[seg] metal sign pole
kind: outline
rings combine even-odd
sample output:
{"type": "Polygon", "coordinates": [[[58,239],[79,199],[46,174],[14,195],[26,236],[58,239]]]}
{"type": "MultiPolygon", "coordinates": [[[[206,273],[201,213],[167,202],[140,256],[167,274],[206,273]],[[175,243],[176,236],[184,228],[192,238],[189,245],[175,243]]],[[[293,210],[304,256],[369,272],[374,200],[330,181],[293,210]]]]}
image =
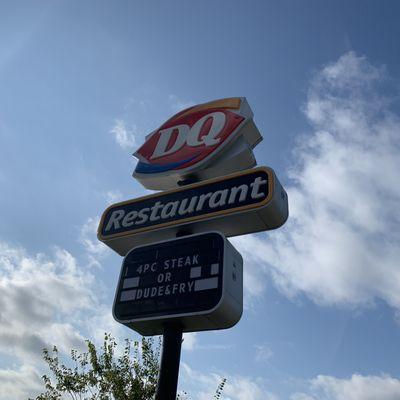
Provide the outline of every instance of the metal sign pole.
{"type": "MultiPolygon", "coordinates": [[[[157,390],[155,400],[176,400],[179,373],[181,349],[183,332],[182,327],[179,323],[164,323],[163,342],[161,360],[157,390]]],[[[190,235],[191,231],[180,230],[176,233],[176,237],[180,237],[190,235]]]]}
{"type": "Polygon", "coordinates": [[[164,327],[162,352],[160,369],[156,395],[155,400],[176,400],[179,370],[182,338],[182,327],[178,324],[166,324],[164,327]]]}

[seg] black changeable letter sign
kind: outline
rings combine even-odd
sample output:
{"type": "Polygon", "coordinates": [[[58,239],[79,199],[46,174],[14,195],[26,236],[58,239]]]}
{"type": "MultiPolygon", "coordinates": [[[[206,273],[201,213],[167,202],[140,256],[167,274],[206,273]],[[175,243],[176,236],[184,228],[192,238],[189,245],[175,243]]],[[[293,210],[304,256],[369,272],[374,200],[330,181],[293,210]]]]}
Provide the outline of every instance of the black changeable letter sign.
{"type": "Polygon", "coordinates": [[[144,335],[162,334],[164,322],[179,321],[185,332],[232,327],[239,319],[242,312],[242,258],[222,234],[214,232],[194,235],[136,248],[129,252],[123,262],[113,310],[115,319],[144,335]]]}

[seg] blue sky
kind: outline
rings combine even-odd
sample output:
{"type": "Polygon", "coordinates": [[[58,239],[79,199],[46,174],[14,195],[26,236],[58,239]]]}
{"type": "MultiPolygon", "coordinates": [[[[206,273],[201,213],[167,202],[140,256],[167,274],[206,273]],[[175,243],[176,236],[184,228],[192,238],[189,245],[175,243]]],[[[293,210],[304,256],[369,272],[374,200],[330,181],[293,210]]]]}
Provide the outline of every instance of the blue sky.
{"type": "Polygon", "coordinates": [[[400,322],[399,221],[400,118],[399,101],[400,63],[400,5],[394,1],[290,1],[220,1],[210,2],[156,1],[139,2],[15,1],[0,4],[0,210],[0,399],[23,399],[40,391],[41,347],[56,344],[66,353],[72,347],[82,348],[84,337],[99,341],[106,330],[120,339],[136,335],[111,319],[111,305],[122,259],[97,241],[95,234],[99,216],[109,203],[142,195],[147,191],[130,177],[136,163],[132,154],[148,134],[175,112],[192,104],[230,96],[246,96],[255,114],[255,120],[265,139],[255,150],[259,165],[273,166],[289,194],[290,220],[278,231],[232,239],[245,258],[245,313],[237,326],[227,331],[194,334],[185,337],[179,386],[195,400],[209,399],[222,376],[229,379],[224,394],[226,400],[307,400],[400,399],[400,322]]]}

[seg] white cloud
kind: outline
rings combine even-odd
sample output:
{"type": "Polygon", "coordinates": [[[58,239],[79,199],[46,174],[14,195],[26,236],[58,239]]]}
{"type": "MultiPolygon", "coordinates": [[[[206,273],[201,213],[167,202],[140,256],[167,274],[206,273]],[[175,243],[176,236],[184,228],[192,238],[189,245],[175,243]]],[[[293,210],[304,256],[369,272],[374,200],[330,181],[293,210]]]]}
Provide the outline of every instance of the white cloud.
{"type": "Polygon", "coordinates": [[[312,134],[301,136],[293,153],[294,163],[289,171],[293,184],[287,188],[289,196],[290,216],[286,226],[277,231],[269,233],[267,241],[264,235],[242,237],[235,242],[253,267],[246,278],[256,285],[249,289],[253,295],[259,294],[264,288],[263,282],[270,273],[277,287],[289,297],[303,293],[319,304],[334,304],[355,306],[372,304],[376,298],[382,299],[395,308],[400,308],[400,272],[398,268],[400,229],[400,188],[398,184],[398,172],[400,168],[400,118],[390,110],[390,101],[382,92],[381,88],[386,78],[384,69],[374,67],[364,58],[348,52],[336,62],[323,68],[312,81],[304,111],[313,129],[312,134]]]}
{"type": "Polygon", "coordinates": [[[85,349],[84,338],[80,331],[92,316],[93,310],[98,310],[98,300],[92,291],[94,276],[81,268],[73,256],[65,250],[56,248],[50,257],[43,254],[30,255],[23,248],[0,242],[0,353],[11,356],[16,369],[0,369],[0,399],[4,400],[31,397],[43,388],[38,370],[44,365],[42,361],[42,349],[52,347],[55,343],[62,352],[67,353],[73,348],[81,351],[85,349]]]}
{"type": "Polygon", "coordinates": [[[256,352],[255,360],[259,362],[264,362],[268,361],[272,358],[273,354],[272,350],[267,346],[265,345],[254,345],[256,352]]]}
{"type": "Polygon", "coordinates": [[[81,228],[80,237],[80,243],[83,245],[90,260],[90,265],[95,265],[99,266],[99,260],[110,251],[108,247],[97,239],[97,229],[99,225],[100,217],[89,217],[86,221],[81,228]]]}
{"type": "Polygon", "coordinates": [[[0,242],[0,290],[1,294],[0,303],[0,352],[11,354],[23,359],[35,357],[40,358],[43,347],[57,343],[62,350],[69,351],[72,345],[76,347],[83,344],[83,338],[63,318],[73,316],[77,318],[80,312],[94,307],[95,300],[90,290],[93,280],[93,276],[84,272],[77,266],[76,261],[68,251],[56,248],[52,259],[42,254],[30,256],[22,249],[0,242]]]}
{"type": "Polygon", "coordinates": [[[109,205],[116,202],[121,201],[123,197],[122,193],[118,190],[109,190],[103,193],[104,197],[109,205]]]}
{"type": "Polygon", "coordinates": [[[228,376],[228,380],[223,392],[224,394],[222,398],[228,400],[276,400],[277,398],[275,395],[266,391],[262,388],[261,384],[251,378],[247,377],[239,376],[228,376]]]}
{"type": "Polygon", "coordinates": [[[184,350],[191,351],[195,349],[196,346],[197,348],[197,332],[193,332],[191,333],[185,333],[183,334],[183,338],[182,349],[184,350]]]}
{"type": "MultiPolygon", "coordinates": [[[[101,267],[100,263],[107,255],[111,254],[111,249],[102,242],[97,239],[97,231],[100,220],[100,216],[88,217],[80,229],[79,240],[84,249],[89,261],[87,265],[101,267]]],[[[122,193],[117,190],[109,190],[102,193],[108,205],[122,200],[122,193]]]]}
{"type": "Polygon", "coordinates": [[[4,369],[0,370],[0,399],[5,400],[25,399],[32,396],[32,393],[40,392],[43,386],[42,379],[34,368],[28,366],[24,366],[17,370],[4,369]]]}
{"type": "Polygon", "coordinates": [[[181,387],[185,386],[185,390],[187,390],[195,400],[209,400],[214,395],[217,388],[224,378],[226,378],[226,383],[223,390],[221,400],[277,400],[276,396],[266,390],[261,379],[223,373],[210,373],[206,374],[193,369],[185,363],[181,363],[182,382],[181,387]]]}
{"type": "Polygon", "coordinates": [[[315,398],[308,395],[304,393],[296,393],[292,395],[291,394],[290,400],[316,400],[315,398]]]}
{"type": "Polygon", "coordinates": [[[319,375],[314,379],[310,381],[309,393],[297,393],[291,396],[291,400],[378,400],[398,400],[400,397],[400,380],[386,375],[378,376],[365,376],[354,374],[348,379],[340,379],[330,376],[319,375]]]}
{"type": "Polygon", "coordinates": [[[120,119],[116,119],[115,124],[112,128],[110,132],[113,134],[118,145],[124,149],[129,149],[133,150],[136,145],[136,138],[135,140],[136,132],[136,126],[132,125],[130,129],[127,127],[124,121],[120,119]]]}
{"type": "Polygon", "coordinates": [[[112,315],[111,308],[112,304],[101,304],[96,311],[87,322],[87,326],[88,330],[91,334],[91,340],[92,340],[98,343],[102,343],[104,336],[104,332],[110,333],[116,340],[118,344],[123,344],[125,338],[135,335],[130,329],[120,324],[115,321],[112,315]]]}
{"type": "Polygon", "coordinates": [[[203,351],[203,350],[215,352],[216,351],[224,351],[229,350],[234,348],[235,346],[234,344],[224,343],[216,343],[212,344],[212,343],[205,344],[199,343],[198,332],[193,332],[189,333],[183,333],[183,340],[182,349],[188,351],[203,351]]]}
{"type": "Polygon", "coordinates": [[[260,246],[263,243],[260,239],[253,235],[248,235],[244,236],[236,237],[229,239],[234,245],[243,254],[243,273],[244,295],[244,306],[246,310],[253,302],[255,298],[259,298],[264,293],[268,279],[268,275],[269,271],[268,264],[264,263],[265,259],[261,254],[263,250],[260,246]]]}

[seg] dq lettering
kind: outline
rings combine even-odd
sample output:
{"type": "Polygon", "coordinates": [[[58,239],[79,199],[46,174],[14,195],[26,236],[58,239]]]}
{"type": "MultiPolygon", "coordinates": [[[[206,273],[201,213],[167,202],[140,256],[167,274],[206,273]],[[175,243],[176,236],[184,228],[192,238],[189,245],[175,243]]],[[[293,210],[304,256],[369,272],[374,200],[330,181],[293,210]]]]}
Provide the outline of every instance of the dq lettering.
{"type": "Polygon", "coordinates": [[[153,159],[165,156],[173,153],[181,149],[186,144],[191,147],[195,147],[203,145],[208,147],[219,143],[221,139],[217,137],[221,132],[225,125],[226,117],[224,113],[218,111],[207,114],[198,120],[191,128],[185,124],[178,125],[165,129],[159,131],[160,136],[154,151],[150,158],[153,159]],[[200,137],[200,134],[204,125],[210,119],[212,119],[211,125],[209,131],[204,135],[200,137]],[[174,132],[177,132],[177,136],[175,141],[171,146],[170,143],[171,137],[174,132]]]}

